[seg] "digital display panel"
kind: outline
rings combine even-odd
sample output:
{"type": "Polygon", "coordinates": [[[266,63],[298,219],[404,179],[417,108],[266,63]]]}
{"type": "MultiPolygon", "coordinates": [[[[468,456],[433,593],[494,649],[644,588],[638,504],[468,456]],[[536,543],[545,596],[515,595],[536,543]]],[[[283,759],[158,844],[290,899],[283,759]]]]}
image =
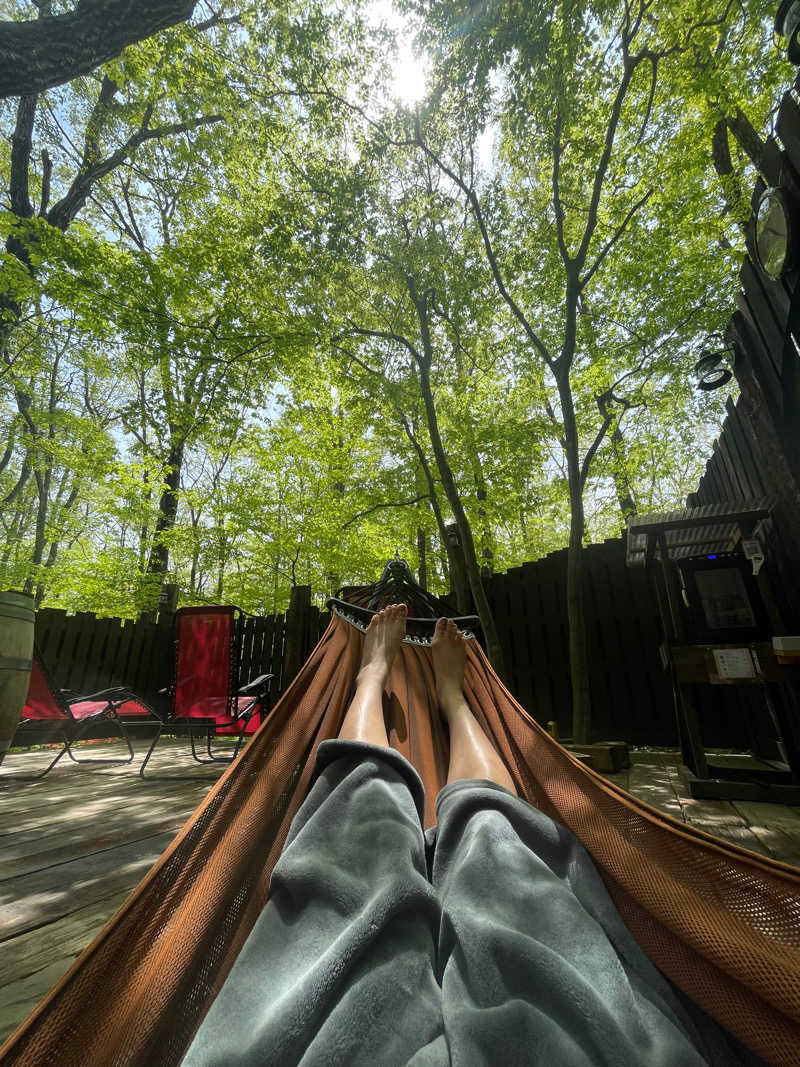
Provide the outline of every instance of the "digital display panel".
{"type": "Polygon", "coordinates": [[[741,571],[738,567],[720,567],[711,569],[696,570],[694,576],[707,627],[711,630],[742,630],[753,629],[758,625],[743,578],[741,571]]]}

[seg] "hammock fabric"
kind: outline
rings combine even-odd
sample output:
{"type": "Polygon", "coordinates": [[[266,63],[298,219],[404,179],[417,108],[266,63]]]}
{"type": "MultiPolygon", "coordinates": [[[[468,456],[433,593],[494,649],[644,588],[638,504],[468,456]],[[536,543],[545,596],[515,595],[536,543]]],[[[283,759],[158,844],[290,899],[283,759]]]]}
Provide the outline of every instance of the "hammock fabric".
{"type": "MultiPolygon", "coordinates": [[[[351,693],[363,641],[362,632],[335,614],[326,632],[292,685],[237,762],[224,774],[159,861],[52,992],[0,1050],[3,1065],[58,1064],[62,1067],[108,1067],[112,1065],[171,1065],[179,1062],[266,900],[270,875],[292,819],[307,793],[317,743],[336,735],[351,693]]],[[[521,795],[572,830],[590,851],[628,927],[656,965],[710,1015],[772,1065],[796,1064],[800,1038],[800,870],[719,841],[638,801],[574,759],[514,700],[493,671],[477,642],[470,640],[464,690],[474,713],[507,763],[521,795]]],[[[426,787],[426,827],[434,821],[434,800],[447,775],[447,735],[437,712],[429,648],[404,643],[393,670],[388,716],[391,743],[418,767],[426,787]]]]}

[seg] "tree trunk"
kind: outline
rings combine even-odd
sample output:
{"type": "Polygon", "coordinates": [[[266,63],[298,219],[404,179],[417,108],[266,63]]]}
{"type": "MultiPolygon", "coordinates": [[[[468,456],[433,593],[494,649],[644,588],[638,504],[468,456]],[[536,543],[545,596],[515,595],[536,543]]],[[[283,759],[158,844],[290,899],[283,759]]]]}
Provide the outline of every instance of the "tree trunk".
{"type": "Polygon", "coordinates": [[[734,115],[727,116],[726,121],[737,142],[753,164],[763,176],[763,157],[765,145],[757,131],[742,110],[739,107],[734,115]]]}
{"type": "Polygon", "coordinates": [[[224,585],[225,563],[223,559],[220,559],[218,567],[216,594],[217,602],[222,602],[222,597],[224,585]]]}
{"type": "MultiPolygon", "coordinates": [[[[56,563],[61,543],[60,535],[51,540],[46,560],[42,566],[45,571],[52,569],[56,563]]],[[[61,507],[59,517],[70,511],[76,503],[79,492],[79,484],[74,484],[66,500],[61,507]]],[[[36,587],[35,598],[35,608],[40,608],[46,592],[46,587],[41,577],[36,587]]]]}
{"type": "Polygon", "coordinates": [[[443,578],[446,585],[450,583],[450,577],[453,563],[448,545],[445,525],[439,502],[438,493],[426,455],[407,420],[403,417],[403,425],[419,459],[428,490],[429,502],[435,518],[443,552],[442,558],[443,578]]]}
{"type": "Polygon", "coordinates": [[[712,138],[712,159],[725,199],[727,211],[737,223],[741,230],[745,233],[750,213],[750,205],[743,192],[731,158],[729,140],[729,128],[725,119],[720,119],[716,124],[712,138]]]}
{"type": "Polygon", "coordinates": [[[428,364],[424,361],[419,364],[420,380],[431,442],[441,481],[459,532],[469,584],[486,641],[489,658],[498,674],[504,676],[504,658],[495,622],[481,578],[471,527],[461,501],[439,431],[437,415],[431,389],[428,364]]]}
{"type": "Polygon", "coordinates": [[[164,534],[168,534],[174,527],[178,509],[179,489],[185,445],[184,441],[173,436],[166,462],[165,484],[160,498],[158,516],[155,526],[151,550],[146,572],[145,604],[142,609],[146,613],[155,612],[161,583],[167,573],[169,564],[169,549],[164,539],[164,534]]]}
{"type": "Polygon", "coordinates": [[[420,527],[417,528],[417,550],[419,563],[418,576],[418,583],[423,590],[427,590],[428,579],[427,576],[427,536],[424,530],[420,527]]]}
{"type": "Polygon", "coordinates": [[[576,417],[568,378],[559,376],[557,380],[565,433],[565,450],[567,462],[571,516],[567,568],[567,609],[569,633],[570,672],[573,704],[573,741],[578,744],[589,743],[591,726],[591,697],[590,693],[583,590],[583,538],[585,524],[576,417]]]}
{"type": "Polygon", "coordinates": [[[477,510],[479,530],[479,535],[481,543],[481,571],[482,577],[489,577],[493,574],[494,562],[494,542],[490,520],[487,514],[486,502],[488,498],[488,488],[483,474],[482,465],[476,449],[470,444],[470,457],[478,504],[477,510]]]}
{"type": "Polygon", "coordinates": [[[456,607],[459,615],[469,615],[474,609],[470,593],[470,589],[460,535],[457,525],[453,523],[445,526],[447,550],[450,563],[450,592],[455,595],[456,607]]]}
{"type": "MultiPolygon", "coordinates": [[[[629,481],[624,471],[623,458],[623,437],[617,420],[610,435],[614,460],[612,475],[623,519],[626,520],[636,514],[636,507],[629,481]]],[[[604,393],[596,397],[601,417],[604,421],[608,417],[609,407],[609,401],[604,393]]]]}

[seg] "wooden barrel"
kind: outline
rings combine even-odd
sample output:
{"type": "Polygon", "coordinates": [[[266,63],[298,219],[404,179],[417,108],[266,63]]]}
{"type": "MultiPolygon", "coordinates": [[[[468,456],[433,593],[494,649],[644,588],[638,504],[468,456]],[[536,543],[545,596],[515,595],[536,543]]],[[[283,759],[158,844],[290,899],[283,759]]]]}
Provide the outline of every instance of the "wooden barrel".
{"type": "Polygon", "coordinates": [[[0,592],[0,764],[4,758],[16,729],[27,696],[32,662],[34,634],[34,598],[22,592],[0,592]]]}

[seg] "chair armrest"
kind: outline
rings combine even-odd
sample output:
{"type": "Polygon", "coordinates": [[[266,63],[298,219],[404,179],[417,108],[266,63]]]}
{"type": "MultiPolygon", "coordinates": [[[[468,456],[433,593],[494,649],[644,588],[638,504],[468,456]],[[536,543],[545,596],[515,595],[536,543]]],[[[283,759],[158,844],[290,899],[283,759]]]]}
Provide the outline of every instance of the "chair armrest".
{"type": "Polygon", "coordinates": [[[128,699],[136,699],[135,695],[127,687],[121,686],[116,686],[92,693],[66,699],[68,705],[87,701],[106,700],[110,702],[121,698],[128,699]]]}
{"type": "Polygon", "coordinates": [[[246,695],[253,693],[260,695],[267,691],[274,674],[268,673],[260,676],[244,686],[240,687],[238,691],[240,695],[246,695]]]}

